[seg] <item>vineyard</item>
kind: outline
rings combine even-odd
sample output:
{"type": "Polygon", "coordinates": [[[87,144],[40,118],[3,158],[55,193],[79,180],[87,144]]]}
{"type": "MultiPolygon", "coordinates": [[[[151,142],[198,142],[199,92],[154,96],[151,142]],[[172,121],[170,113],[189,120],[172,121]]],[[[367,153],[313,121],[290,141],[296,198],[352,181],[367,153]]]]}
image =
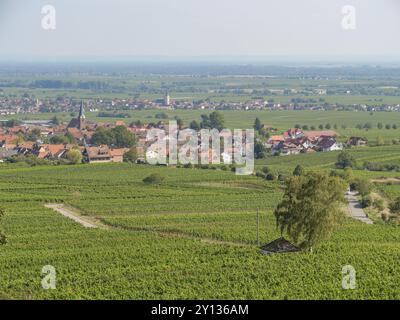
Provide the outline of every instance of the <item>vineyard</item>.
{"type": "MultiPolygon", "coordinates": [[[[0,205],[6,210],[2,225],[8,239],[8,244],[0,247],[0,298],[49,299],[264,299],[400,299],[400,229],[382,224],[368,225],[348,219],[335,234],[312,253],[306,252],[268,256],[261,255],[256,246],[256,210],[260,208],[261,239],[263,243],[280,237],[272,213],[283,193],[278,181],[268,181],[252,176],[237,176],[230,171],[174,168],[121,164],[98,165],[25,167],[0,166],[0,205]],[[43,206],[47,203],[63,203],[74,208],[84,215],[96,218],[111,227],[107,230],[87,228],[43,206]],[[353,265],[357,273],[357,290],[343,290],[341,269],[346,265],[353,265]],[[43,290],[41,270],[44,265],[53,265],[57,272],[57,289],[43,290]],[[141,180],[152,173],[158,173],[166,178],[162,185],[147,185],[141,180]]],[[[274,170],[289,174],[297,163],[320,170],[332,170],[337,154],[333,153],[282,158],[257,163],[257,167],[267,164],[274,170]]],[[[374,161],[399,160],[393,147],[381,147],[379,157],[368,149],[351,150],[356,159],[374,161]]],[[[356,171],[367,177],[378,177],[397,173],[356,171]]]]}

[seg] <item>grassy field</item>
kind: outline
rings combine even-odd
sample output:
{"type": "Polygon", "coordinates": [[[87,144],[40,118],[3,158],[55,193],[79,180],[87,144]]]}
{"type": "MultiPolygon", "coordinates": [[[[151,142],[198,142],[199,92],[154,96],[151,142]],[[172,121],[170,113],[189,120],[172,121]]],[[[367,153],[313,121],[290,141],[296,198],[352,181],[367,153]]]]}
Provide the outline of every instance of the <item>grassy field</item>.
{"type": "MultiPolygon", "coordinates": [[[[365,137],[371,141],[375,141],[380,137],[387,143],[391,143],[393,139],[400,139],[400,112],[376,112],[371,115],[369,112],[335,111],[220,111],[224,114],[226,128],[239,129],[252,128],[254,121],[257,117],[264,123],[277,128],[279,132],[283,132],[297,124],[302,125],[314,126],[318,129],[319,124],[325,125],[328,124],[341,135],[340,139],[345,141],[348,137],[355,136],[365,137]],[[363,125],[369,122],[372,126],[370,130],[356,128],[359,124],[363,125]],[[392,125],[396,124],[398,129],[385,129],[386,124],[392,125]],[[377,128],[378,123],[382,123],[384,128],[380,129],[377,128]],[[337,129],[333,128],[336,123],[337,129]]],[[[171,111],[149,110],[127,111],[130,117],[123,120],[128,123],[139,120],[146,123],[160,121],[154,117],[157,113],[164,112],[168,115],[171,120],[176,116],[181,118],[187,126],[193,120],[200,121],[201,115],[209,113],[209,111],[199,110],[181,110],[171,111]]],[[[2,118],[7,119],[15,118],[28,120],[29,119],[51,119],[56,115],[61,121],[68,122],[71,118],[70,113],[41,113],[41,114],[9,116],[2,118]]],[[[112,118],[105,118],[97,117],[98,112],[87,112],[87,118],[99,122],[114,122],[122,119],[112,118]]]]}
{"type": "MultiPolygon", "coordinates": [[[[158,167],[123,164],[106,164],[100,165],[21,167],[4,165],[0,167],[0,204],[7,212],[2,223],[10,243],[0,248],[0,298],[56,299],[179,299],[399,299],[400,267],[398,263],[400,244],[400,229],[380,223],[371,226],[347,219],[337,232],[312,253],[307,252],[267,256],[262,256],[256,246],[256,209],[261,211],[261,241],[266,242],[280,237],[272,213],[282,195],[279,182],[269,182],[253,176],[237,176],[228,171],[158,167]],[[51,210],[44,207],[45,203],[62,202],[79,210],[82,214],[97,218],[112,228],[108,230],[87,229],[51,210]],[[57,290],[44,290],[41,286],[41,270],[44,265],[53,265],[57,271],[57,290]],[[357,290],[343,290],[341,269],[344,265],[353,265],[357,273],[357,290]],[[162,186],[148,186],[141,179],[157,171],[166,178],[162,186]]],[[[274,157],[258,162],[257,167],[268,165],[274,170],[289,174],[298,163],[315,170],[332,170],[338,153],[325,153],[287,157],[274,157]]],[[[400,147],[380,147],[350,150],[359,161],[386,161],[399,162],[400,147]]],[[[399,175],[395,173],[355,171],[355,175],[363,175],[368,178],[399,175]]],[[[400,194],[400,188],[390,192],[400,194]]]]}

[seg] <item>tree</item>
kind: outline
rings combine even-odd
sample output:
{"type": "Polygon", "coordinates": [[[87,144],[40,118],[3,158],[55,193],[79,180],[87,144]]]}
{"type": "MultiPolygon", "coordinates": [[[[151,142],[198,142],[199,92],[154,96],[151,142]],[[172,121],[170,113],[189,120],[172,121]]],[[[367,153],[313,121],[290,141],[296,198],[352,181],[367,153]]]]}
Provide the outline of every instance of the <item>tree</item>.
{"type": "Polygon", "coordinates": [[[67,136],[61,135],[55,135],[50,138],[50,143],[53,144],[61,144],[68,143],[70,142],[67,136]]]}
{"type": "Polygon", "coordinates": [[[382,129],[383,127],[383,125],[380,121],[377,125],[378,130],[379,129],[382,129]]]}
{"type": "Polygon", "coordinates": [[[93,145],[100,145],[104,144],[107,145],[111,145],[113,140],[113,137],[111,131],[103,127],[98,127],[92,137],[91,141],[93,145]]]}
{"type": "Polygon", "coordinates": [[[67,154],[67,158],[70,162],[72,164],[78,164],[82,162],[82,155],[80,151],[81,150],[75,149],[71,149],[67,154]]]}
{"type": "Polygon", "coordinates": [[[184,123],[182,119],[178,117],[175,117],[176,122],[177,120],[177,125],[180,130],[184,127],[184,123]]]}
{"type": "Polygon", "coordinates": [[[338,155],[338,159],[335,165],[336,165],[336,167],[341,169],[350,168],[355,168],[356,166],[356,161],[352,155],[345,151],[343,151],[338,155]]]}
{"type": "MultiPolygon", "coordinates": [[[[7,243],[7,239],[5,235],[3,233],[2,229],[0,229],[0,245],[3,245],[7,243]]],[[[0,208],[0,221],[4,215],[4,209],[0,208]]]]}
{"type": "Polygon", "coordinates": [[[325,125],[325,129],[329,130],[330,128],[331,130],[331,125],[332,124],[328,123],[325,125]]]}
{"type": "Polygon", "coordinates": [[[225,129],[224,128],[225,123],[223,114],[217,111],[215,111],[210,114],[210,120],[211,128],[215,128],[219,130],[225,129]]]}
{"type": "Polygon", "coordinates": [[[136,143],[135,136],[124,126],[117,126],[109,130],[103,127],[99,127],[93,135],[91,140],[92,144],[97,145],[101,145],[103,144],[120,148],[126,147],[127,148],[133,147],[136,143]]]}
{"type": "Polygon", "coordinates": [[[376,138],[378,139],[377,140],[376,145],[379,146],[383,146],[385,143],[384,139],[380,136],[376,138]]]}
{"type": "Polygon", "coordinates": [[[115,147],[121,148],[125,147],[128,148],[132,147],[136,144],[136,140],[134,135],[124,126],[116,126],[115,128],[111,129],[112,143],[115,147]]]}
{"type": "Polygon", "coordinates": [[[293,173],[294,176],[299,176],[303,175],[305,171],[303,167],[301,165],[297,165],[294,170],[293,173]]]}
{"type": "Polygon", "coordinates": [[[262,159],[266,157],[266,148],[262,142],[258,141],[256,141],[254,145],[254,157],[257,159],[262,159]]]}
{"type": "Polygon", "coordinates": [[[57,116],[54,116],[51,121],[52,121],[52,124],[57,125],[61,124],[60,123],[59,118],[58,120],[57,116]]]}
{"type": "Polygon", "coordinates": [[[391,212],[395,214],[399,214],[400,212],[400,197],[397,197],[396,199],[389,204],[389,208],[391,212]]]}
{"type": "Polygon", "coordinates": [[[221,130],[223,129],[225,124],[223,114],[217,111],[213,111],[209,116],[207,115],[201,115],[202,120],[200,124],[201,128],[210,129],[216,129],[221,130]]]}
{"type": "Polygon", "coordinates": [[[257,117],[255,120],[253,128],[255,128],[253,129],[257,131],[261,130],[262,126],[260,119],[257,117]]]}
{"type": "Polygon", "coordinates": [[[143,182],[147,184],[160,184],[164,181],[165,177],[162,176],[158,173],[153,173],[143,179],[143,182]]]}
{"type": "Polygon", "coordinates": [[[346,201],[344,197],[346,186],[343,180],[338,177],[331,177],[324,173],[315,173],[311,172],[306,175],[293,177],[285,181],[286,187],[282,202],[277,207],[274,213],[277,225],[281,233],[287,233],[290,238],[297,244],[304,248],[311,249],[316,245],[329,236],[337,226],[345,214],[341,208],[346,201]]]}
{"type": "Polygon", "coordinates": [[[372,190],[372,186],[371,184],[368,180],[360,178],[357,178],[350,182],[350,189],[354,191],[358,191],[360,195],[364,197],[370,194],[371,190],[372,190]]]}
{"type": "Polygon", "coordinates": [[[135,147],[133,147],[123,155],[123,158],[124,162],[136,163],[136,162],[138,159],[138,155],[137,148],[135,147]]]}
{"type": "Polygon", "coordinates": [[[200,126],[198,122],[194,120],[190,123],[190,126],[189,124],[190,129],[194,130],[199,131],[201,127],[200,126]]]}

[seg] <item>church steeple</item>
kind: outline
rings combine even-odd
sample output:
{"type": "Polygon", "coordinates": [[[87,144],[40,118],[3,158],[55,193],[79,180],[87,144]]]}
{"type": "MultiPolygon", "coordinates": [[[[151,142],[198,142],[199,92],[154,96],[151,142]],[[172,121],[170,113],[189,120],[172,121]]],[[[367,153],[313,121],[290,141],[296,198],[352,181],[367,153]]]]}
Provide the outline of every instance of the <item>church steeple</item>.
{"type": "Polygon", "coordinates": [[[85,113],[84,107],[84,103],[82,99],[79,113],[79,118],[85,119],[85,116],[84,111],[85,113]]]}
{"type": "Polygon", "coordinates": [[[78,127],[81,131],[84,128],[85,116],[84,104],[83,100],[82,100],[79,113],[78,120],[78,127]]]}

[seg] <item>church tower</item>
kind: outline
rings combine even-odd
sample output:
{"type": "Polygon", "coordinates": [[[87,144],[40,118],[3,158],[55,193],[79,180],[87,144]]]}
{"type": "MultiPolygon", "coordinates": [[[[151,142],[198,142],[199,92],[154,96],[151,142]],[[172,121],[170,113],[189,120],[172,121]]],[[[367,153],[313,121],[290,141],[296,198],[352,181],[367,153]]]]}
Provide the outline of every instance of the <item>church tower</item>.
{"type": "Polygon", "coordinates": [[[78,129],[82,130],[84,128],[85,124],[85,115],[84,104],[82,100],[81,104],[78,118],[78,129]]]}

